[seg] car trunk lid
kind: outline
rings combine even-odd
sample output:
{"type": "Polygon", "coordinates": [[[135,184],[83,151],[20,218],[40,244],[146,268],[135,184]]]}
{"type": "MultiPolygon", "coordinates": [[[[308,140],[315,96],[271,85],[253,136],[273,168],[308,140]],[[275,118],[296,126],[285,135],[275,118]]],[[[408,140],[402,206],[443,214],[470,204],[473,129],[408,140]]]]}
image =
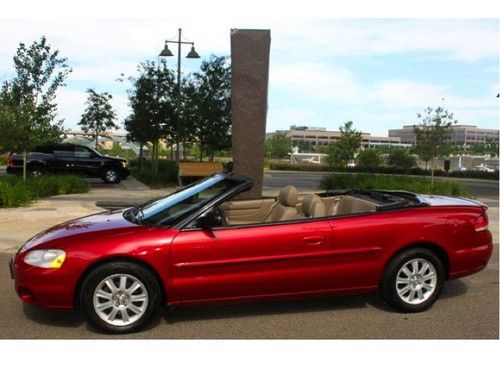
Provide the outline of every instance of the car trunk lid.
{"type": "Polygon", "coordinates": [[[485,211],[488,207],[483,203],[479,201],[471,199],[465,198],[452,197],[435,195],[426,195],[420,194],[422,195],[417,195],[417,199],[422,203],[432,206],[455,206],[478,207],[482,207],[485,211]]]}

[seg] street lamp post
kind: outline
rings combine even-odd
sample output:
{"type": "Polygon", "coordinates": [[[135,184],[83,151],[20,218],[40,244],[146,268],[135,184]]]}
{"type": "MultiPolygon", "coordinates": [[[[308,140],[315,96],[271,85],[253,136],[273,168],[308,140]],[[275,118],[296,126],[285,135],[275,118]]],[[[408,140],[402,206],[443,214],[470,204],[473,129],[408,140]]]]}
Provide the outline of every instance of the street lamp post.
{"type": "MultiPolygon", "coordinates": [[[[178,112],[176,128],[176,162],[179,172],[180,154],[180,143],[182,139],[181,134],[181,124],[180,126],[181,118],[181,52],[181,48],[182,44],[190,44],[191,48],[190,52],[186,56],[186,58],[196,59],[197,58],[201,58],[195,50],[193,42],[182,41],[182,30],[180,27],[178,30],[178,40],[175,41],[171,40],[165,40],[165,44],[164,49],[160,52],[159,57],[171,57],[175,55],[171,52],[168,47],[168,43],[174,43],[178,45],[178,49],[177,82],[177,112],[178,112]]],[[[178,175],[178,182],[180,186],[181,184],[180,172],[178,175]]]]}

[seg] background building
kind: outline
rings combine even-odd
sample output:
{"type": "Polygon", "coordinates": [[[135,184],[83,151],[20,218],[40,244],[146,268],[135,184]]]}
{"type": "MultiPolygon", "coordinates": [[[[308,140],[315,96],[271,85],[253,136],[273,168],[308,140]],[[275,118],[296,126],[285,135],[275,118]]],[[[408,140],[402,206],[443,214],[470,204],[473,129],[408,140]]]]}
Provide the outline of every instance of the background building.
{"type": "MultiPolygon", "coordinates": [[[[447,143],[455,145],[468,146],[475,144],[483,144],[489,142],[499,142],[499,129],[492,129],[478,128],[477,126],[469,125],[451,125],[452,130],[448,139],[447,143]]],[[[389,137],[399,137],[403,143],[415,144],[416,140],[413,125],[407,125],[400,129],[393,129],[388,131],[389,137]]]]}
{"type": "MultiPolygon", "coordinates": [[[[291,125],[289,130],[280,131],[278,132],[285,133],[296,145],[305,144],[309,146],[310,150],[317,152],[326,147],[331,143],[335,143],[341,138],[341,131],[330,131],[323,127],[315,127],[291,125]]],[[[363,149],[382,146],[399,147],[411,147],[411,142],[402,142],[400,136],[391,136],[387,137],[379,136],[373,136],[369,133],[362,133],[362,138],[361,145],[363,149]]],[[[275,133],[266,133],[266,138],[270,137],[275,133]]]]}

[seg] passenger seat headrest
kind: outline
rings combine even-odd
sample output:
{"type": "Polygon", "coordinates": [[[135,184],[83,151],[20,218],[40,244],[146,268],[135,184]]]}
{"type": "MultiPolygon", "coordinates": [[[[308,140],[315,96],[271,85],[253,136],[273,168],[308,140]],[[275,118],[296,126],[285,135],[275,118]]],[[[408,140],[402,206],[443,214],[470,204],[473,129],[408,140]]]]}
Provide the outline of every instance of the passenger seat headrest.
{"type": "Polygon", "coordinates": [[[318,195],[314,194],[309,194],[305,196],[302,202],[302,212],[305,216],[310,217],[322,217],[326,216],[325,206],[322,200],[318,195]]]}
{"type": "Polygon", "coordinates": [[[281,190],[279,194],[278,199],[279,203],[285,206],[292,207],[296,207],[298,200],[298,192],[296,188],[290,185],[281,190]]]}

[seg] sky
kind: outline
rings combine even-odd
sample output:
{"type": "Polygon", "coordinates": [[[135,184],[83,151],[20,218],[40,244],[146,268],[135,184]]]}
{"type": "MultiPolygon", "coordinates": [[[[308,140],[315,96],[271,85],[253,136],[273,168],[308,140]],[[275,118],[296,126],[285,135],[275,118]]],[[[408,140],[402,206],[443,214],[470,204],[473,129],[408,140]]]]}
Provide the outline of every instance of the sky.
{"type": "MultiPolygon", "coordinates": [[[[130,84],[116,81],[122,72],[126,76],[135,75],[138,63],[150,59],[156,60],[165,39],[176,39],[177,29],[182,26],[185,40],[195,42],[196,49],[203,58],[212,54],[230,56],[230,28],[271,29],[271,47],[267,131],[286,129],[291,125],[315,126],[335,130],[346,121],[353,121],[355,128],[376,135],[387,136],[388,130],[418,122],[417,113],[422,113],[425,107],[443,106],[452,111],[459,123],[491,128],[499,128],[499,65],[500,27],[498,19],[417,19],[255,19],[207,19],[66,19],[4,19],[0,24],[0,81],[11,78],[14,72],[12,60],[19,42],[30,43],[45,35],[49,43],[67,58],[73,70],[57,97],[59,117],[65,119],[64,127],[76,129],[83,111],[88,87],[113,94],[112,103],[117,112],[120,127],[129,112],[127,94],[130,84]]],[[[182,68],[185,73],[198,70],[201,60],[182,59],[182,68]]],[[[171,68],[176,69],[177,57],[166,60],[171,68]]],[[[187,54],[190,46],[184,46],[183,55],[187,54]]],[[[175,45],[169,47],[176,54],[175,45]]]]}

